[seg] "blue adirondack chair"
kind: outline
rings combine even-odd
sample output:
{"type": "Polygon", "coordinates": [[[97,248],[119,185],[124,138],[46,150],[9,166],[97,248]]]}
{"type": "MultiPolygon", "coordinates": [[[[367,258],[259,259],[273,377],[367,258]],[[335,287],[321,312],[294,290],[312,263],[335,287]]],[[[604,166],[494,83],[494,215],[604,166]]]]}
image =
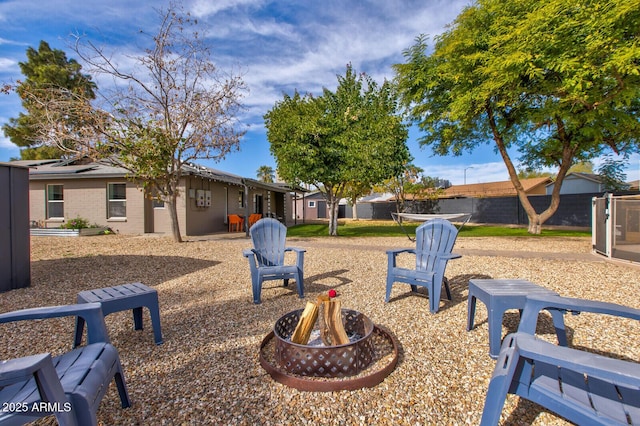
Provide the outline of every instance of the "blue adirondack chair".
{"type": "Polygon", "coordinates": [[[425,287],[428,291],[430,311],[435,314],[439,308],[442,286],[444,285],[448,299],[451,300],[451,294],[447,279],[444,275],[448,260],[461,257],[460,255],[451,253],[458,233],[456,227],[448,221],[443,219],[432,219],[419,226],[416,230],[416,248],[396,249],[387,251],[388,261],[387,280],[385,302],[389,301],[393,282],[400,282],[410,284],[413,292],[417,292],[417,286],[425,287]],[[397,266],[397,256],[402,253],[409,253],[416,256],[416,265],[415,269],[402,268],[397,266]]]}
{"type": "Polygon", "coordinates": [[[0,363],[0,406],[18,409],[0,411],[0,425],[20,425],[54,413],[60,425],[97,425],[96,414],[101,401],[106,393],[112,380],[116,383],[123,408],[130,407],[130,401],[118,352],[110,343],[99,302],[83,304],[28,309],[0,314],[0,323],[71,316],[81,316],[87,324],[87,345],[74,349],[69,352],[53,357],[48,353],[8,360],[0,363]],[[42,404],[50,409],[38,409],[42,404]]]}
{"type": "Polygon", "coordinates": [[[259,304],[261,300],[262,283],[267,280],[274,280],[283,279],[285,288],[290,278],[295,279],[298,293],[300,298],[304,298],[303,277],[304,249],[293,247],[286,247],[286,239],[287,227],[274,218],[263,218],[255,223],[250,229],[250,234],[254,248],[243,250],[243,255],[248,259],[251,272],[253,299],[255,304],[259,304]],[[285,253],[290,251],[296,252],[296,265],[284,265],[285,253]]]}
{"type": "MultiPolygon", "coordinates": [[[[505,337],[488,389],[481,422],[482,426],[497,425],[508,393],[530,400],[576,424],[593,425],[640,424],[640,363],[616,359],[577,349],[555,345],[534,336],[539,312],[543,310],[579,313],[588,312],[631,318],[640,321],[640,310],[611,303],[561,297],[536,295],[527,298],[518,331],[505,337]]],[[[630,340],[638,337],[629,336],[630,340]]]]}

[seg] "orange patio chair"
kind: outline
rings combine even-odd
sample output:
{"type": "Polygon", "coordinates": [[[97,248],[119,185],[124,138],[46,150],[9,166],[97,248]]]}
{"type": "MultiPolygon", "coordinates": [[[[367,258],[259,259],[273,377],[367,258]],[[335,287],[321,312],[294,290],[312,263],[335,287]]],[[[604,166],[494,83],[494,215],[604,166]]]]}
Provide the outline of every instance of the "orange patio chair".
{"type": "Polygon", "coordinates": [[[228,215],[228,231],[231,232],[241,232],[243,228],[243,224],[244,222],[243,218],[238,215],[232,214],[234,215],[228,215]]]}
{"type": "Polygon", "coordinates": [[[256,222],[262,218],[262,214],[251,214],[249,217],[249,227],[253,226],[256,222]]]}

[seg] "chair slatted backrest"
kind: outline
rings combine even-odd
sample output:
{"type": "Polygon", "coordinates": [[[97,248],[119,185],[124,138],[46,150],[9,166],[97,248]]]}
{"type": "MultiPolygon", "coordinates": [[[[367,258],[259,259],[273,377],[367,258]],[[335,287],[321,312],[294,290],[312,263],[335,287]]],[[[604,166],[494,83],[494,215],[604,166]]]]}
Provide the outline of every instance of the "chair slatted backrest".
{"type": "Polygon", "coordinates": [[[457,237],[458,232],[455,226],[448,221],[443,219],[432,219],[419,226],[416,230],[416,269],[423,271],[433,271],[435,268],[435,263],[438,255],[451,253],[457,237]]]}
{"type": "Polygon", "coordinates": [[[250,234],[256,254],[257,261],[260,266],[279,266],[284,264],[284,259],[286,239],[287,228],[277,220],[272,218],[262,218],[254,226],[250,228],[250,234]]]}

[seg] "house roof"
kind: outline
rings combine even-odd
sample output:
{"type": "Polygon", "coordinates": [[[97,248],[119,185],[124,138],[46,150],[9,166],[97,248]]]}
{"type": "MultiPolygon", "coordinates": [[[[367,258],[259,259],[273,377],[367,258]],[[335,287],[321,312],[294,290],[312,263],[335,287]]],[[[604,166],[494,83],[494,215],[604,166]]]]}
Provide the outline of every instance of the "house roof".
{"type": "MultiPolygon", "coordinates": [[[[518,195],[510,179],[509,181],[492,182],[461,185],[455,185],[445,189],[442,198],[477,197],[490,197],[513,196],[518,195]]],[[[552,179],[548,177],[539,177],[541,178],[523,179],[520,181],[527,193],[531,192],[552,182],[552,179]]]]}
{"type": "Polygon", "coordinates": [[[12,167],[24,169],[28,167],[22,165],[16,164],[13,162],[0,162],[0,166],[12,167]]]}
{"type": "Polygon", "coordinates": [[[102,178],[126,177],[130,173],[122,168],[114,166],[104,162],[99,162],[83,161],[79,159],[73,160],[50,159],[48,160],[23,160],[11,161],[13,163],[27,167],[29,167],[29,175],[30,180],[45,180],[50,179],[54,176],[58,179],[102,178]]]}
{"type": "MultiPolygon", "coordinates": [[[[601,176],[597,174],[578,172],[571,172],[566,175],[564,180],[577,179],[582,179],[590,181],[596,183],[602,183],[603,180],[601,176]]],[[[552,185],[556,182],[552,182],[548,183],[547,186],[552,185]]]]}
{"type": "MultiPolygon", "coordinates": [[[[131,174],[127,169],[110,164],[105,161],[93,162],[80,159],[70,160],[19,160],[9,163],[29,168],[29,180],[69,179],[114,178],[126,178],[131,174]]],[[[193,163],[183,164],[183,174],[197,176],[210,180],[241,186],[246,185],[255,188],[261,188],[278,192],[286,192],[290,190],[282,185],[271,184],[210,168],[193,163]]]]}

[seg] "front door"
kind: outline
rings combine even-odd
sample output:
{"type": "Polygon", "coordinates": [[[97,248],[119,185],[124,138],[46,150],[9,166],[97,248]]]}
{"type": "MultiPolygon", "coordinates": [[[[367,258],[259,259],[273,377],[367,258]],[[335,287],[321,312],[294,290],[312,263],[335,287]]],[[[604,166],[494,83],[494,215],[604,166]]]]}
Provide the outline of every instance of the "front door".
{"type": "Polygon", "coordinates": [[[255,194],[255,198],[254,203],[255,203],[254,208],[254,213],[261,214],[263,214],[263,196],[260,194],[255,194]]]}
{"type": "Polygon", "coordinates": [[[317,218],[321,219],[327,218],[327,205],[326,201],[318,201],[317,204],[317,218]]]}

